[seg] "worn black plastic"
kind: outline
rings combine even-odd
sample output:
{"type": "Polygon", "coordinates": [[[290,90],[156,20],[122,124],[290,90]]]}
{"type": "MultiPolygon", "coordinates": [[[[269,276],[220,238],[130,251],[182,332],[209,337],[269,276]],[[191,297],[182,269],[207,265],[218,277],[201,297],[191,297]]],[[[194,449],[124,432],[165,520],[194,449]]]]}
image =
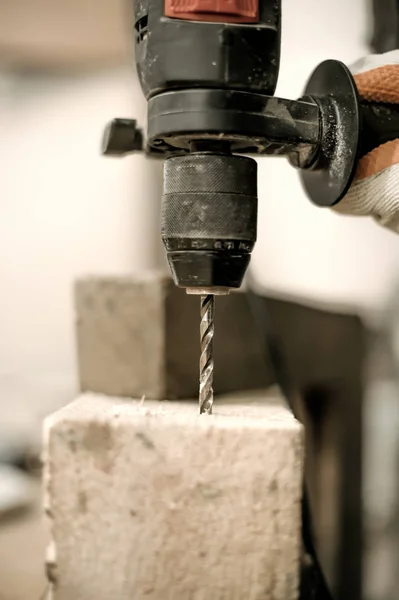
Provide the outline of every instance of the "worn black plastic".
{"type": "Polygon", "coordinates": [[[249,25],[211,22],[189,21],[164,17],[164,0],[134,0],[135,24],[135,56],[138,74],[143,91],[147,99],[162,92],[177,89],[189,89],[199,87],[249,91],[272,95],[277,84],[280,56],[280,34],[281,0],[264,0],[259,3],[259,23],[249,25]]]}
{"type": "Polygon", "coordinates": [[[353,179],[358,153],[360,130],[360,118],[358,92],[353,78],[347,67],[339,61],[328,60],[320,64],[312,74],[305,89],[305,95],[314,99],[319,105],[322,118],[322,133],[317,158],[310,168],[301,170],[301,178],[308,197],[316,204],[320,206],[333,206],[345,195],[353,179]]]}

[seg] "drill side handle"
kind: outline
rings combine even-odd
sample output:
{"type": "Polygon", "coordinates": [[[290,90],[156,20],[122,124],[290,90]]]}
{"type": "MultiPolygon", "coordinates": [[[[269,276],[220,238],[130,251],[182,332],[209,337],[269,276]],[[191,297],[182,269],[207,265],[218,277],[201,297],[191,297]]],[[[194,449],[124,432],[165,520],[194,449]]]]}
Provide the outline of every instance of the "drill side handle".
{"type": "Polygon", "coordinates": [[[213,151],[218,143],[223,154],[272,155],[287,156],[293,166],[299,169],[303,186],[310,200],[319,206],[333,206],[345,195],[352,182],[359,154],[366,152],[370,145],[376,147],[376,141],[399,136],[399,110],[391,107],[360,104],[356,85],[347,67],[338,61],[328,60],[318,66],[310,78],[303,97],[296,101],[245,92],[209,89],[177,90],[160,94],[151,98],[148,104],[148,120],[147,143],[143,143],[143,134],[133,119],[114,119],[106,128],[103,140],[103,154],[121,156],[141,150],[151,157],[167,158],[191,153],[200,145],[205,151],[208,145],[213,151]]]}

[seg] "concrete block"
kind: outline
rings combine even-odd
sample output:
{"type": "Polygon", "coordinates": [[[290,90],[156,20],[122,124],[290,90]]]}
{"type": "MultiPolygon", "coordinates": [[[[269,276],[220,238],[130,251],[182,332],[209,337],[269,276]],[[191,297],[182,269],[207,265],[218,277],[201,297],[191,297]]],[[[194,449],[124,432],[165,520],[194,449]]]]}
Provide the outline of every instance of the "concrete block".
{"type": "MultiPolygon", "coordinates": [[[[75,288],[77,350],[79,375],[81,391],[89,391],[114,396],[162,399],[195,398],[198,394],[199,354],[199,296],[188,296],[184,290],[176,288],[169,276],[164,274],[151,273],[143,276],[114,278],[92,277],[77,281],[75,288]]],[[[215,358],[215,393],[224,393],[267,386],[272,382],[271,371],[266,368],[262,348],[262,341],[254,325],[244,293],[233,293],[229,296],[218,297],[216,301],[215,358]]]]}
{"type": "Polygon", "coordinates": [[[47,566],[55,600],[231,600],[297,600],[301,518],[300,504],[303,466],[302,427],[283,406],[278,396],[264,393],[218,400],[213,416],[199,415],[196,402],[132,402],[87,393],[46,420],[45,429],[45,465],[46,511],[50,518],[52,537],[47,566]]]}

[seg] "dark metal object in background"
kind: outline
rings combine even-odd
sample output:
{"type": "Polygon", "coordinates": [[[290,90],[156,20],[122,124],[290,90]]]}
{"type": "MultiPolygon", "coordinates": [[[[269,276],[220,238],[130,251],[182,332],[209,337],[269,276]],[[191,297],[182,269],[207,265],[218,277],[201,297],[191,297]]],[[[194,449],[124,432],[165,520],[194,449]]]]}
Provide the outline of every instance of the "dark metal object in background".
{"type": "MultiPolygon", "coordinates": [[[[293,380],[286,358],[281,338],[274,329],[271,322],[267,305],[252,289],[252,278],[247,288],[246,296],[256,329],[260,334],[265,356],[265,369],[270,362],[276,381],[287,403],[288,407],[298,420],[302,421],[298,411],[298,407],[296,399],[299,395],[298,386],[293,380]]],[[[302,501],[302,552],[300,590],[299,600],[333,600],[319,562],[314,544],[314,533],[306,481],[302,501]]]]}
{"type": "Polygon", "coordinates": [[[200,329],[201,346],[200,365],[200,381],[199,396],[200,414],[204,413],[208,414],[212,414],[213,398],[213,348],[214,326],[214,295],[210,294],[201,297],[201,308],[200,312],[201,316],[200,329]]]}
{"type": "Polygon", "coordinates": [[[305,425],[306,451],[305,478],[306,484],[302,507],[302,521],[303,557],[301,569],[300,600],[362,600],[362,555],[363,551],[362,504],[362,403],[363,396],[362,379],[365,356],[365,330],[360,319],[353,315],[334,314],[305,307],[298,304],[261,296],[249,290],[247,297],[256,331],[263,340],[266,372],[272,371],[292,411],[305,425]]]}
{"type": "Polygon", "coordinates": [[[371,43],[372,50],[377,53],[384,53],[399,48],[399,0],[373,0],[373,5],[374,27],[371,43]]]}

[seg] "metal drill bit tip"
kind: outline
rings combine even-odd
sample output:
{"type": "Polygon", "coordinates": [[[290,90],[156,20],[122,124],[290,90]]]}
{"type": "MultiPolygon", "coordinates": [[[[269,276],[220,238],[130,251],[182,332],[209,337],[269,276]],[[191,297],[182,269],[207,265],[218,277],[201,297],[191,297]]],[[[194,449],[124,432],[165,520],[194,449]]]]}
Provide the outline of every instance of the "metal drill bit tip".
{"type": "Polygon", "coordinates": [[[208,414],[212,414],[213,396],[213,372],[214,368],[213,355],[214,319],[214,295],[209,294],[201,297],[201,306],[200,310],[201,314],[200,331],[201,346],[200,367],[200,376],[199,399],[200,414],[204,413],[208,414]]]}

